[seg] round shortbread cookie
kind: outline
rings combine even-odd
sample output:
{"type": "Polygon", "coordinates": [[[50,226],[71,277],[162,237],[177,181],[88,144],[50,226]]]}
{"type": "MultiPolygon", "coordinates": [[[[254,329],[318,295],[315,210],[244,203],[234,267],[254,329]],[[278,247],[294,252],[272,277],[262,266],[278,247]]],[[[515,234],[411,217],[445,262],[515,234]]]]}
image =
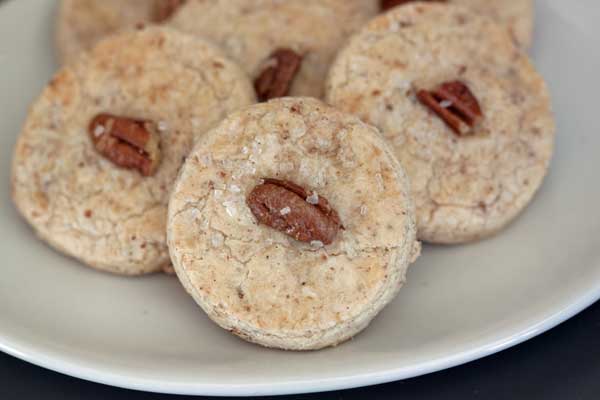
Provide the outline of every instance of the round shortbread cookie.
{"type": "MultiPolygon", "coordinates": [[[[318,349],[345,341],[361,331],[396,294],[404,281],[407,267],[419,253],[413,207],[407,177],[376,129],[349,115],[309,98],[285,98],[259,104],[232,114],[216,128],[201,138],[185,163],[174,189],[169,206],[168,241],[174,267],[185,288],[210,317],[223,328],[249,341],[270,347],[298,350],[318,349]],[[304,188],[311,196],[298,198],[302,207],[325,198],[336,212],[343,227],[330,245],[318,241],[300,242],[280,231],[259,223],[249,207],[249,196],[264,181],[260,178],[272,178],[290,181],[304,188]]],[[[281,204],[273,211],[277,215],[295,216],[299,209],[281,204]]]]}
{"type": "Polygon", "coordinates": [[[56,43],[61,63],[67,63],[73,61],[82,51],[91,49],[97,42],[109,35],[125,29],[133,28],[142,24],[147,24],[155,22],[164,17],[164,7],[168,6],[168,0],[61,0],[57,14],[56,35],[56,43]]]}
{"type": "Polygon", "coordinates": [[[217,43],[250,74],[253,79],[258,77],[268,63],[270,55],[277,49],[288,48],[293,50],[303,57],[300,69],[292,84],[289,94],[293,96],[305,96],[322,97],[324,82],[330,64],[338,49],[349,36],[380,11],[377,1],[352,0],[188,0],[173,16],[170,23],[172,27],[208,38],[217,43]]]}
{"type": "MultiPolygon", "coordinates": [[[[411,179],[412,191],[417,209],[419,236],[422,240],[440,243],[456,243],[470,241],[496,233],[525,208],[543,181],[553,152],[555,127],[546,85],[525,55],[517,49],[505,29],[463,7],[433,3],[416,3],[397,8],[375,19],[351,39],[332,66],[327,85],[328,102],[380,128],[411,179]],[[431,90],[441,84],[461,80],[478,100],[484,117],[470,134],[462,136],[456,133],[437,115],[418,100],[419,90],[431,90]]],[[[452,102],[442,102],[441,107],[453,107],[452,102]]]]}
{"type": "Polygon", "coordinates": [[[124,33],[102,41],[91,51],[57,73],[32,107],[17,143],[13,162],[12,181],[14,202],[21,213],[41,238],[63,252],[99,269],[121,274],[134,275],[157,271],[169,263],[165,229],[168,197],[183,160],[193,145],[195,138],[206,132],[233,110],[253,103],[255,99],[251,84],[242,70],[223,56],[221,51],[196,38],[171,30],[154,28],[141,31],[124,33]],[[161,161],[151,176],[144,176],[136,170],[119,167],[110,159],[100,154],[93,140],[103,137],[107,128],[98,128],[91,132],[90,125],[96,116],[106,113],[115,116],[151,121],[161,161]]]}
{"type": "MultiPolygon", "coordinates": [[[[502,0],[498,1],[490,0],[447,0],[448,3],[466,6],[483,15],[490,17],[500,24],[506,26],[516,42],[522,49],[527,49],[531,46],[534,26],[534,4],[533,0],[502,0]]],[[[396,4],[401,5],[411,2],[410,0],[399,1],[389,0],[381,0],[381,4],[387,4],[391,6],[396,4]]]]}

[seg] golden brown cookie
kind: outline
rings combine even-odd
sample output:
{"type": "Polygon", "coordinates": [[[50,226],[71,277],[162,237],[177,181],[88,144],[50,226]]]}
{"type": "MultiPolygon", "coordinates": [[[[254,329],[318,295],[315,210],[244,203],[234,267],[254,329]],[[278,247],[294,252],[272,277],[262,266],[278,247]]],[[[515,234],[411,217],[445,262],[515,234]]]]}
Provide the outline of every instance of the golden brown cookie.
{"type": "Polygon", "coordinates": [[[199,141],[181,171],[169,204],[168,241],[175,270],[186,289],[207,314],[220,326],[245,339],[265,346],[297,350],[317,349],[341,343],[361,331],[396,294],[405,280],[406,270],[419,252],[408,178],[377,131],[356,118],[310,98],[285,98],[256,105],[234,113],[199,141]]]}
{"type": "Polygon", "coordinates": [[[170,24],[174,28],[208,38],[218,44],[249,73],[255,81],[265,70],[282,62],[274,53],[282,49],[290,50],[296,53],[301,60],[299,68],[296,73],[292,73],[288,90],[283,91],[284,95],[322,97],[324,82],[330,63],[338,50],[351,33],[357,30],[370,18],[379,12],[379,7],[376,1],[354,0],[187,0],[172,17],[170,24]]]}
{"type": "Polygon", "coordinates": [[[380,129],[410,177],[417,213],[419,236],[422,240],[439,243],[456,243],[472,241],[495,233],[516,217],[531,200],[542,183],[552,156],[555,128],[548,91],[544,82],[527,57],[516,47],[504,28],[464,7],[430,2],[409,4],[395,9],[374,19],[341,51],[330,72],[327,88],[327,100],[334,106],[357,115],[380,129]]]}
{"type": "Polygon", "coordinates": [[[182,0],[60,0],[56,26],[56,43],[61,63],[67,63],[73,61],[82,51],[91,49],[98,41],[109,35],[120,31],[154,23],[164,23],[182,0]]]}
{"type": "Polygon", "coordinates": [[[178,171],[194,141],[229,113],[254,101],[253,89],[244,72],[225,58],[219,50],[197,38],[170,30],[154,28],[113,36],[101,42],[92,50],[58,72],[32,107],[15,149],[12,175],[13,197],[17,208],[41,238],[59,250],[99,269],[121,274],[134,275],[158,271],[169,262],[165,228],[168,196],[178,171]]]}

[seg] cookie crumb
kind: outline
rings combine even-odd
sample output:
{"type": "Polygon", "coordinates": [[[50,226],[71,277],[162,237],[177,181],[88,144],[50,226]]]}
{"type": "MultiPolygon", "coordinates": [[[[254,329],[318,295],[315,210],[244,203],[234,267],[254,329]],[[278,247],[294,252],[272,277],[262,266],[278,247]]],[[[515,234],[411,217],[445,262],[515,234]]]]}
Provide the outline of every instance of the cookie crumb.
{"type": "Polygon", "coordinates": [[[310,204],[315,205],[319,203],[319,197],[317,193],[318,192],[313,191],[311,195],[306,198],[306,202],[310,204]]]}
{"type": "Polygon", "coordinates": [[[218,248],[222,246],[224,242],[224,237],[221,233],[217,232],[218,233],[214,233],[211,238],[211,243],[214,248],[218,248]]]}
{"type": "Polygon", "coordinates": [[[289,207],[284,207],[284,208],[280,210],[280,214],[283,216],[290,214],[291,210],[291,208],[289,207]]]}
{"type": "Polygon", "coordinates": [[[330,145],[330,144],[329,140],[321,138],[317,138],[317,144],[319,148],[323,149],[327,149],[330,145]]]}
{"type": "Polygon", "coordinates": [[[318,240],[315,240],[310,242],[310,246],[315,249],[319,249],[324,247],[324,243],[323,242],[318,240]]]}
{"type": "Polygon", "coordinates": [[[191,216],[193,219],[197,219],[200,215],[200,210],[199,210],[196,208],[192,208],[190,212],[191,216]]]}
{"type": "Polygon", "coordinates": [[[104,134],[106,130],[104,126],[99,124],[95,127],[93,132],[94,136],[98,138],[104,134]]]}
{"type": "Polygon", "coordinates": [[[235,217],[237,214],[237,209],[235,205],[235,202],[231,201],[226,201],[221,204],[225,207],[227,214],[231,217],[235,217]]]}
{"type": "Polygon", "coordinates": [[[314,298],[318,297],[316,292],[308,287],[306,287],[306,286],[302,288],[302,293],[305,297],[314,298]]]}
{"type": "Polygon", "coordinates": [[[375,178],[379,189],[381,190],[379,191],[384,191],[385,189],[385,187],[382,174],[381,173],[377,173],[376,175],[375,173],[375,178]]]}
{"type": "Polygon", "coordinates": [[[200,164],[206,167],[210,166],[212,163],[212,156],[209,154],[204,154],[199,158],[200,164]]]}
{"type": "Polygon", "coordinates": [[[169,127],[167,122],[165,121],[159,121],[157,125],[157,129],[161,132],[163,132],[167,131],[169,127]]]}

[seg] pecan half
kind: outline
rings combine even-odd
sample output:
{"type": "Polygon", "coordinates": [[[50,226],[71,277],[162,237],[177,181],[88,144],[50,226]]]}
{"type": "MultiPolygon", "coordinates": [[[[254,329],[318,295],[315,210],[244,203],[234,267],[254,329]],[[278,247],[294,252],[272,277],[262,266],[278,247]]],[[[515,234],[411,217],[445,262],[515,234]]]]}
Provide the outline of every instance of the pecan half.
{"type": "Polygon", "coordinates": [[[260,184],[254,188],[247,198],[247,204],[259,223],[263,224],[285,233],[297,240],[303,242],[319,242],[325,245],[332,244],[339,230],[343,228],[338,214],[330,205],[327,200],[314,192],[310,193],[300,186],[292,182],[274,179],[264,179],[264,183],[260,184]]]}
{"type": "Polygon", "coordinates": [[[91,122],[89,126],[89,133],[92,141],[97,151],[118,166],[125,168],[138,170],[144,176],[150,176],[154,174],[160,162],[160,138],[156,128],[152,122],[107,114],[98,114],[91,122]]]}
{"type": "MultiPolygon", "coordinates": [[[[386,11],[397,6],[399,6],[407,3],[417,1],[415,0],[380,0],[380,7],[382,11],[386,11]]],[[[447,0],[425,0],[423,1],[438,2],[444,2],[447,0]]]]}
{"type": "Polygon", "coordinates": [[[177,10],[180,7],[184,4],[186,0],[156,0],[154,15],[154,23],[162,23],[169,19],[177,10]]]}
{"type": "Polygon", "coordinates": [[[255,88],[259,101],[267,101],[274,98],[283,97],[288,95],[291,85],[300,68],[302,61],[302,56],[290,49],[282,48],[273,52],[265,63],[266,67],[256,79],[254,83],[255,88]]]}
{"type": "Polygon", "coordinates": [[[451,81],[443,83],[433,90],[418,90],[417,95],[418,100],[435,113],[457,134],[462,136],[470,134],[483,118],[483,114],[478,101],[468,87],[463,83],[459,81],[451,81]]]}

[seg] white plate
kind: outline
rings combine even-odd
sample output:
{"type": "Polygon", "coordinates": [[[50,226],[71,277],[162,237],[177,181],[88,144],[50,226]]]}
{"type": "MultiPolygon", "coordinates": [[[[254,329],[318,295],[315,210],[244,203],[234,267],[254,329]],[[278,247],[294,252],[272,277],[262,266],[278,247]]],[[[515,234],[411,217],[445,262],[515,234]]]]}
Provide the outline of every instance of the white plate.
{"type": "Polygon", "coordinates": [[[54,1],[12,0],[0,5],[0,196],[0,252],[2,259],[0,286],[0,349],[30,362],[77,377],[123,387],[181,394],[227,395],[284,394],[354,387],[411,377],[467,362],[519,343],[552,327],[585,308],[600,297],[600,155],[599,103],[600,43],[600,8],[595,0],[551,0],[537,2],[538,26],[534,59],[551,86],[558,122],[557,152],[550,175],[536,199],[519,220],[499,236],[478,244],[460,247],[426,247],[400,295],[374,322],[370,328],[352,341],[335,349],[301,354],[268,350],[241,341],[214,326],[173,278],[162,276],[130,279],[94,272],[59,254],[36,239],[30,230],[18,217],[10,201],[8,186],[12,147],[29,105],[54,71],[52,31],[54,1]]]}

